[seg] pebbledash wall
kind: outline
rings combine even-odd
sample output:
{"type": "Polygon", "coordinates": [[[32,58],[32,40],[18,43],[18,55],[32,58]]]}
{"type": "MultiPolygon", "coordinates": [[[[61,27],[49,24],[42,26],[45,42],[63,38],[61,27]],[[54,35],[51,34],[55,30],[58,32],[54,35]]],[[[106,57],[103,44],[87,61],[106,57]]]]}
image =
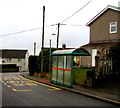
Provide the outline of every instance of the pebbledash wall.
{"type": "Polygon", "coordinates": [[[82,48],[86,49],[91,55],[91,57],[87,57],[87,58],[82,57],[81,60],[82,66],[90,66],[94,67],[95,65],[95,56],[96,56],[98,52],[103,52],[104,49],[106,54],[108,52],[110,51],[108,49],[112,46],[119,41],[120,41],[120,29],[119,31],[120,23],[120,8],[118,7],[112,6],[108,6],[105,8],[92,19],[87,23],[87,26],[91,27],[90,28],[90,40],[88,44],[82,46],[82,48]]]}
{"type": "Polygon", "coordinates": [[[19,71],[21,72],[24,71],[28,71],[28,63],[29,53],[27,49],[26,52],[24,55],[24,57],[22,57],[22,58],[18,56],[19,57],[12,57],[14,58],[10,57],[11,58],[7,57],[4,58],[3,56],[1,61],[3,65],[6,64],[16,64],[17,67],[19,67],[19,71]]]}

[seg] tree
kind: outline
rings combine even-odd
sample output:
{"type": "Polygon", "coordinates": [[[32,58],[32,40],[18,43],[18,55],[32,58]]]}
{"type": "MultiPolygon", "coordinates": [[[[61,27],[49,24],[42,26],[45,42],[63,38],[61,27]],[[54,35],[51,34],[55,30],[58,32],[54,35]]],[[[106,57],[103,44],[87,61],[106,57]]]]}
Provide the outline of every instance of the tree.
{"type": "MultiPolygon", "coordinates": [[[[49,72],[49,53],[50,49],[48,48],[44,49],[43,50],[43,64],[44,62],[43,67],[43,73],[45,73],[49,72]]],[[[38,62],[39,70],[41,70],[41,51],[39,55],[38,62]]],[[[58,49],[56,48],[51,48],[51,53],[56,50],[58,49]]]]}

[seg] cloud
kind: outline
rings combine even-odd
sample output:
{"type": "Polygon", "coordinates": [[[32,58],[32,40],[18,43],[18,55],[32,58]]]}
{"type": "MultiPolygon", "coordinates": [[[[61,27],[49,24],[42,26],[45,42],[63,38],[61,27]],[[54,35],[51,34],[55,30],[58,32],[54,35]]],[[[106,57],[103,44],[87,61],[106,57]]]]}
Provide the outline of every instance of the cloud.
{"type": "MultiPolygon", "coordinates": [[[[44,4],[46,6],[45,17],[45,26],[59,23],[60,22],[67,18],[83,6],[90,0],[1,0],[0,3],[0,12],[1,16],[0,25],[0,35],[18,32],[21,31],[42,27],[42,20],[43,8],[44,4]]],[[[113,5],[118,6],[118,1],[120,0],[102,0],[100,1],[96,0],[92,0],[92,2],[81,11],[80,12],[76,14],[68,20],[62,23],[64,23],[69,25],[60,26],[60,38],[59,47],[61,47],[63,43],[67,44],[67,47],[78,47],[89,42],[89,28],[87,27],[73,26],[70,25],[84,25],[90,20],[104,8],[108,5],[113,5]]],[[[38,55],[41,47],[42,32],[42,28],[37,30],[21,33],[19,34],[9,35],[5,37],[1,37],[0,41],[2,41],[2,46],[0,43],[0,48],[28,49],[31,55],[32,53],[33,55],[33,43],[36,42],[37,44],[37,53],[38,55]]],[[[54,36],[51,34],[53,33],[57,34],[57,29],[56,31],[57,26],[51,26],[45,28],[45,47],[49,47],[49,41],[51,38],[52,42],[52,47],[56,47],[56,35],[54,36]]]]}

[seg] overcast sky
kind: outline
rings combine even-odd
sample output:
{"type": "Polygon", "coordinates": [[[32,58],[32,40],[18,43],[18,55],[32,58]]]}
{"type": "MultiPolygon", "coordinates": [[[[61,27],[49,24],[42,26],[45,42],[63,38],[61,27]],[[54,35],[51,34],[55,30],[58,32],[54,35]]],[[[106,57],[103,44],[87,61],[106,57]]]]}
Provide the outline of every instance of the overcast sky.
{"type": "Polygon", "coordinates": [[[62,23],[67,25],[62,25],[60,26],[60,30],[59,47],[61,47],[63,43],[67,45],[67,47],[77,48],[89,42],[89,30],[90,28],[86,26],[86,23],[90,21],[91,19],[108,5],[118,6],[118,4],[119,0],[0,0],[0,49],[28,49],[31,56],[32,53],[33,55],[33,46],[35,41],[37,43],[36,50],[36,54],[39,54],[41,48],[42,32],[42,22],[43,10],[43,6],[45,6],[45,42],[44,46],[49,48],[49,44],[50,38],[52,41],[52,47],[56,47],[56,35],[51,35],[54,34],[52,33],[57,34],[57,25],[55,24],[62,23]],[[90,3],[81,10],[71,17],[65,21],[64,20],[80,9],[85,5],[88,3],[88,2],[90,3]]]}

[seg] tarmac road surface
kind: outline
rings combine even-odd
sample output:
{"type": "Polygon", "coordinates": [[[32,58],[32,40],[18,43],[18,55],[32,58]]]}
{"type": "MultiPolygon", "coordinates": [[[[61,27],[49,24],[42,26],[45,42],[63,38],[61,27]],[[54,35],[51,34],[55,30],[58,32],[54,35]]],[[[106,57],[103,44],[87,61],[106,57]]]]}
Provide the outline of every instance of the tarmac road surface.
{"type": "Polygon", "coordinates": [[[78,94],[73,93],[68,91],[63,90],[59,88],[48,85],[41,83],[30,80],[20,76],[19,73],[3,73],[1,78],[0,79],[2,83],[2,106],[114,106],[114,105],[107,103],[94,99],[78,94]]]}

